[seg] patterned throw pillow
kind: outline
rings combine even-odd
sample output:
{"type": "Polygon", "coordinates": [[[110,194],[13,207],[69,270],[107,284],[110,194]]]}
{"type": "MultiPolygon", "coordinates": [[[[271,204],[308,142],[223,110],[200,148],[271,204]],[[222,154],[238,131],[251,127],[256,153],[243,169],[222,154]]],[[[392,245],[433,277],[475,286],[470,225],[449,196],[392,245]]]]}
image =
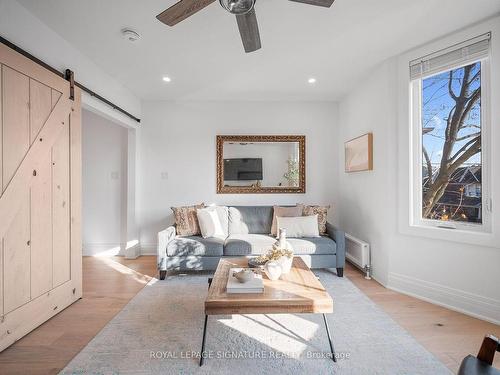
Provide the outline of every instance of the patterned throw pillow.
{"type": "Polygon", "coordinates": [[[201,209],[205,207],[204,203],[200,203],[202,204],[191,206],[175,207],[171,207],[174,214],[177,234],[183,236],[189,236],[200,235],[201,233],[197,216],[197,209],[201,209]]]}
{"type": "Polygon", "coordinates": [[[303,214],[305,216],[319,215],[318,216],[318,220],[319,234],[322,235],[327,235],[326,225],[327,221],[327,216],[328,210],[331,206],[314,206],[304,205],[303,214]]]}

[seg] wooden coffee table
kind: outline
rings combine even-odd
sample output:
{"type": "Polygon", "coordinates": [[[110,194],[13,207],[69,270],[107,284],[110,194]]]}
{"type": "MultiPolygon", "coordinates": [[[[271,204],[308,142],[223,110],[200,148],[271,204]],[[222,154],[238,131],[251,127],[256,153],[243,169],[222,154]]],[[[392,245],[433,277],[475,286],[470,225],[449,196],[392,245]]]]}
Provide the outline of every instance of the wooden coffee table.
{"type": "Polygon", "coordinates": [[[213,279],[209,279],[209,289],[205,304],[205,316],[200,363],[201,367],[204,361],[206,330],[209,315],[247,314],[308,313],[323,314],[324,321],[328,337],[332,359],[336,362],[335,354],[329,327],[325,314],[333,312],[333,301],[318,279],[300,257],[294,257],[290,273],[282,276],[279,280],[271,281],[263,274],[264,292],[257,294],[226,294],[226,287],[230,268],[237,267],[248,267],[248,258],[224,258],[220,260],[213,279]]]}

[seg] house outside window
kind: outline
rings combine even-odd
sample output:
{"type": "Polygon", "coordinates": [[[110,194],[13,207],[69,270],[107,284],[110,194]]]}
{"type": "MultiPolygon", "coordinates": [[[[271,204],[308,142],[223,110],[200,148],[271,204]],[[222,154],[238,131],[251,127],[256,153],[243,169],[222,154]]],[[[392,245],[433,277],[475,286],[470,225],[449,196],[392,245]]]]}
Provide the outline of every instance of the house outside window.
{"type": "Polygon", "coordinates": [[[489,124],[485,115],[488,110],[489,49],[490,35],[486,34],[460,44],[410,62],[413,166],[414,175],[412,181],[413,197],[413,225],[484,231],[489,225],[489,175],[488,142],[489,124]]]}

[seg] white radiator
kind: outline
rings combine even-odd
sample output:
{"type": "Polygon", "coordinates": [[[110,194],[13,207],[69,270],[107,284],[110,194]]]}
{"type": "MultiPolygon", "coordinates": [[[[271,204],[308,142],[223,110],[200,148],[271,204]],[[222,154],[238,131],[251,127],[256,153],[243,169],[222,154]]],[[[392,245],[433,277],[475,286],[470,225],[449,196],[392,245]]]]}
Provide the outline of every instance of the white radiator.
{"type": "Polygon", "coordinates": [[[370,245],[363,241],[358,239],[351,235],[346,233],[346,259],[366,273],[365,279],[370,279],[371,267],[371,262],[370,245]]]}

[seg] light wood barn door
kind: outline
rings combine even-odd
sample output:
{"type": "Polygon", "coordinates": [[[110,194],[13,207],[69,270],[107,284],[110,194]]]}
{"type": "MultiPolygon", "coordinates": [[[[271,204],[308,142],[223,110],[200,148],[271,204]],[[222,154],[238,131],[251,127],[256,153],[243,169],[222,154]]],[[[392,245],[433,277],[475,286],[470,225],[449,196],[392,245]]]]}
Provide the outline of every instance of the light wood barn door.
{"type": "Polygon", "coordinates": [[[74,99],[70,99],[70,83],[5,46],[0,44],[0,352],[82,296],[81,221],[81,94],[79,88],[74,88],[74,99]]]}

